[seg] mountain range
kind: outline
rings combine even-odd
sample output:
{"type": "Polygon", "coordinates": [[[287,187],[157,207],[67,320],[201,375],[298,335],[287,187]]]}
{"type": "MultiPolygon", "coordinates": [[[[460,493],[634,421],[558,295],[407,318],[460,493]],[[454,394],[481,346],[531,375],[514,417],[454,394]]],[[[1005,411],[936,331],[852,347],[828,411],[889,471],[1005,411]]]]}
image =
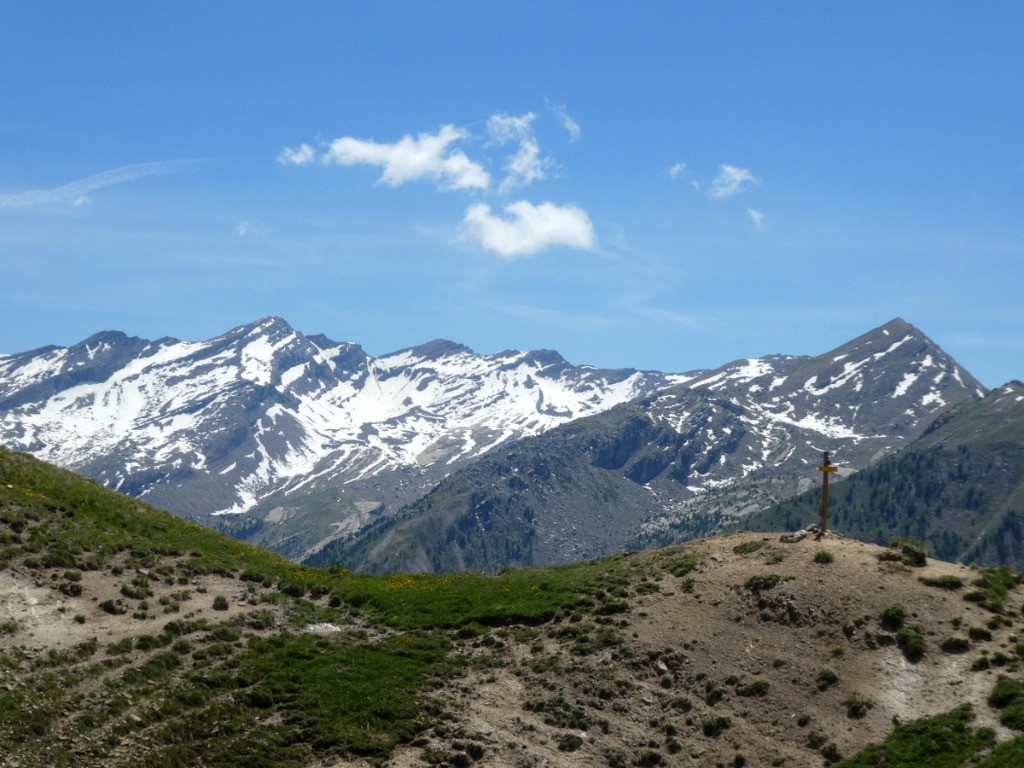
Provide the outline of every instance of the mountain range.
{"type": "Polygon", "coordinates": [[[552,350],[481,355],[442,339],[375,358],[356,344],[302,334],[272,316],[204,342],[149,341],[107,331],[75,345],[0,356],[0,442],[98,479],[103,484],[299,560],[340,562],[370,570],[496,570],[509,565],[554,563],[699,536],[722,528],[809,488],[823,450],[830,450],[843,475],[862,469],[908,445],[956,406],[984,398],[986,389],[919,330],[899,318],[819,356],[772,355],[684,373],[600,369],[570,364],[552,350]]]}

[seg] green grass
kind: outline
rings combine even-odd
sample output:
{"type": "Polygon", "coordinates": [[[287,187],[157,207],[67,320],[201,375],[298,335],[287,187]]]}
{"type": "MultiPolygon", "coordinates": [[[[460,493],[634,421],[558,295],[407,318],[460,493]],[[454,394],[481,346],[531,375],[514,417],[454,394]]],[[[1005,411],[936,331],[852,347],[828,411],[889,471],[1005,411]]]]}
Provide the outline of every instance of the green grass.
{"type": "Polygon", "coordinates": [[[869,746],[853,757],[838,764],[838,768],[869,768],[875,766],[898,766],[902,768],[959,768],[969,760],[995,744],[995,735],[989,728],[975,729],[971,726],[974,715],[972,708],[966,704],[950,712],[933,717],[917,720],[897,727],[884,742],[869,746]]]}
{"type": "Polygon", "coordinates": [[[1020,768],[1024,763],[1024,735],[1000,744],[992,750],[991,754],[975,766],[975,768],[1020,768]]]}
{"type": "Polygon", "coordinates": [[[964,581],[959,577],[951,575],[946,575],[938,577],[920,577],[919,581],[927,586],[954,591],[961,589],[964,585],[964,581]]]}
{"type": "MultiPolygon", "coordinates": [[[[174,583],[174,597],[219,609],[231,606],[223,595],[196,595],[195,578],[211,573],[237,579],[238,590],[250,590],[252,605],[236,601],[246,614],[221,625],[190,617],[184,604],[178,617],[139,636],[101,645],[94,640],[63,653],[35,659],[9,651],[0,662],[25,684],[0,692],[0,730],[19,735],[16,743],[0,739],[0,749],[22,764],[76,765],[76,756],[58,736],[63,732],[89,742],[96,763],[121,764],[113,755],[128,740],[146,742],[144,766],[306,766],[334,756],[356,756],[378,761],[431,726],[444,722],[444,712],[427,694],[462,671],[465,657],[451,651],[463,633],[494,643],[487,628],[544,624],[575,629],[573,653],[585,654],[620,642],[610,617],[624,612],[644,564],[630,554],[563,567],[511,570],[493,577],[473,574],[365,576],[338,568],[318,569],[301,566],[106,490],[95,483],[0,447],[0,532],[5,542],[0,568],[53,569],[69,584],[82,580],[82,571],[105,570],[126,591],[107,608],[115,616],[138,610],[153,591],[174,583]],[[300,632],[307,625],[326,622],[349,627],[349,634],[324,638],[300,632]],[[82,706],[79,682],[104,673],[103,694],[82,706]]],[[[666,549],[653,566],[683,577],[700,564],[683,546],[666,549]]]]}
{"type": "Polygon", "coordinates": [[[296,756],[305,761],[312,757],[306,750],[338,751],[365,756],[385,757],[396,744],[409,741],[423,726],[418,696],[448,673],[447,646],[439,637],[393,637],[378,644],[350,645],[308,635],[285,634],[268,639],[253,638],[246,649],[230,660],[209,669],[200,668],[187,675],[177,692],[184,693],[191,689],[230,693],[239,706],[225,718],[219,696],[208,697],[206,706],[189,718],[189,723],[202,723],[210,731],[193,736],[185,743],[177,743],[172,728],[163,733],[178,756],[190,764],[218,765],[245,764],[258,757],[273,765],[291,765],[296,756]],[[265,720],[268,709],[286,712],[284,723],[264,725],[265,737],[252,744],[235,736],[245,732],[245,723],[265,720]]]}
{"type": "Polygon", "coordinates": [[[1011,591],[1024,579],[1024,574],[1019,573],[1007,566],[1000,566],[984,570],[980,578],[973,582],[975,589],[964,595],[964,599],[978,604],[994,613],[1002,613],[1005,608],[1006,599],[1011,591]]]}
{"type": "Polygon", "coordinates": [[[733,552],[737,554],[749,554],[758,551],[763,547],[765,542],[762,540],[751,540],[737,545],[733,548],[733,552]]]}

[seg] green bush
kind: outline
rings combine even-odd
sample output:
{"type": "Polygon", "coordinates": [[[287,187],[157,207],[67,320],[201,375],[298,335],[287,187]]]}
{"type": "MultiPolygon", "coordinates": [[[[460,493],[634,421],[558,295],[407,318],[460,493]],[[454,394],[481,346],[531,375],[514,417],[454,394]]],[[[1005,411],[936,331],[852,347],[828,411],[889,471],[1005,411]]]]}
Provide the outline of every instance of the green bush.
{"type": "Polygon", "coordinates": [[[744,542],[734,547],[733,552],[737,554],[749,554],[758,551],[763,547],[765,542],[762,540],[749,540],[751,541],[744,542]]]}
{"type": "Polygon", "coordinates": [[[972,640],[978,642],[990,641],[992,638],[991,632],[987,629],[978,627],[972,627],[968,629],[968,637],[972,640]]]}
{"type": "Polygon", "coordinates": [[[813,560],[817,564],[831,564],[835,560],[833,553],[825,550],[820,550],[815,553],[813,560]]]}
{"type": "Polygon", "coordinates": [[[991,693],[988,699],[988,704],[994,708],[1001,709],[1012,704],[1024,702],[1024,682],[1019,680],[1003,676],[1000,676],[991,693]]]}
{"type": "Polygon", "coordinates": [[[749,697],[756,696],[763,696],[767,694],[771,684],[766,680],[761,679],[753,681],[746,685],[739,688],[736,692],[741,696],[749,697]]]}
{"type": "Polygon", "coordinates": [[[226,597],[222,595],[217,595],[214,599],[212,608],[215,610],[222,611],[228,610],[229,605],[228,601],[226,597]]]}
{"type": "Polygon", "coordinates": [[[946,575],[938,577],[920,577],[919,581],[927,586],[954,591],[960,589],[964,586],[964,582],[961,578],[951,575],[946,575]]]}
{"type": "Polygon", "coordinates": [[[717,716],[703,721],[702,726],[702,731],[704,735],[710,738],[716,738],[732,725],[732,721],[729,717],[721,716],[717,716]]]}
{"type": "Polygon", "coordinates": [[[905,658],[913,663],[919,662],[925,654],[927,645],[924,637],[921,633],[914,629],[908,628],[903,628],[896,634],[896,643],[902,652],[905,658]]]}
{"type": "Polygon", "coordinates": [[[1009,728],[1020,731],[1024,731],[1024,701],[1018,701],[1005,707],[1000,714],[1000,723],[1009,728]]]}
{"type": "Polygon", "coordinates": [[[898,550],[902,558],[904,564],[914,567],[923,567],[927,565],[927,554],[925,548],[921,543],[908,539],[894,539],[891,543],[891,548],[898,550]]]}
{"type": "Polygon", "coordinates": [[[859,695],[855,694],[849,697],[846,702],[847,710],[847,717],[855,719],[862,719],[874,705],[873,701],[859,695]]]}
{"type": "Polygon", "coordinates": [[[959,654],[967,652],[971,647],[968,639],[957,637],[951,637],[942,641],[939,648],[944,652],[950,654],[959,654]]]}
{"type": "Polygon", "coordinates": [[[838,682],[839,678],[835,671],[826,668],[821,670],[818,674],[815,680],[816,687],[819,691],[823,691],[827,689],[838,682]]]}
{"type": "Polygon", "coordinates": [[[886,630],[890,632],[895,632],[902,628],[907,615],[906,610],[899,604],[890,606],[883,610],[880,616],[880,625],[886,630]]]}
{"type": "Polygon", "coordinates": [[[583,739],[578,735],[574,733],[568,733],[560,735],[557,741],[557,747],[560,751],[567,752],[573,752],[579,749],[583,744],[583,739]]]}
{"type": "Polygon", "coordinates": [[[840,761],[842,757],[837,745],[833,742],[829,743],[821,749],[821,754],[826,765],[831,765],[840,761]]]}
{"type": "Polygon", "coordinates": [[[813,730],[807,734],[806,743],[810,749],[817,750],[824,746],[827,741],[827,736],[819,730],[813,730]]]}

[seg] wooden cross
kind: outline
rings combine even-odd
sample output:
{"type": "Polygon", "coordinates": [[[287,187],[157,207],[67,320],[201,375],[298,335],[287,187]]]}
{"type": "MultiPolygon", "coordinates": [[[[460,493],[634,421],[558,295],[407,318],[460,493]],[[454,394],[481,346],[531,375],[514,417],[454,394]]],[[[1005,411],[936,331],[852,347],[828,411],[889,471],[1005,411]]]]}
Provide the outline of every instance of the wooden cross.
{"type": "Polygon", "coordinates": [[[818,471],[823,472],[822,502],[821,525],[818,537],[823,537],[827,531],[828,519],[828,498],[829,474],[837,471],[837,467],[830,464],[829,456],[829,452],[825,451],[823,454],[823,459],[822,466],[818,467],[818,471]]]}

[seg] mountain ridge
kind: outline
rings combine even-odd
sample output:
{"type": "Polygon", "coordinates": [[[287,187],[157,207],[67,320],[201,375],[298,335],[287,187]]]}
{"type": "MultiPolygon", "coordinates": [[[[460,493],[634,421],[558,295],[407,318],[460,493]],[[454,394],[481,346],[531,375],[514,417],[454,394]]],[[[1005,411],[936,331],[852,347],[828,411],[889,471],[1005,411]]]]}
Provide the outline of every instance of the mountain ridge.
{"type": "Polygon", "coordinates": [[[301,335],[280,317],[268,316],[204,342],[182,342],[169,338],[154,342],[105,331],[69,348],[52,347],[0,358],[0,438],[4,443],[33,452],[191,516],[244,511],[270,493],[309,483],[311,477],[337,476],[349,481],[373,477],[385,469],[403,469],[413,474],[431,464],[475,456],[489,447],[678,381],[672,374],[574,366],[546,351],[477,355],[461,344],[439,340],[374,357],[354,343],[301,335]]]}
{"type": "Polygon", "coordinates": [[[615,551],[664,545],[721,531],[740,518],[808,487],[823,451],[831,449],[844,474],[864,467],[911,442],[949,408],[981,396],[982,387],[913,325],[896,320],[816,357],[776,356],[738,360],[668,389],[498,448],[468,467],[458,469],[419,499],[306,557],[314,565],[335,562],[370,571],[401,569],[440,571],[565,562],[602,556],[615,551]]]}

